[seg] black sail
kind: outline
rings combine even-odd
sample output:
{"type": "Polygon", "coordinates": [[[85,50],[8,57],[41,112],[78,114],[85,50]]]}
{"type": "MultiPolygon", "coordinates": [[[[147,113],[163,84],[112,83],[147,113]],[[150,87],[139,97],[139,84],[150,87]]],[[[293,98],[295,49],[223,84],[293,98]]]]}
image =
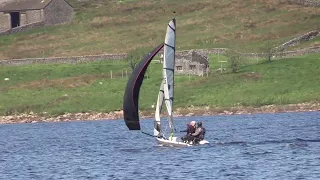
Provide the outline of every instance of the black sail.
{"type": "Polygon", "coordinates": [[[129,130],[140,130],[140,128],[138,106],[140,88],[144,79],[144,76],[147,69],[151,61],[158,52],[163,48],[163,44],[161,44],[155,48],[149,53],[137,64],[130,77],[127,83],[126,89],[125,90],[123,106],[124,120],[129,130]]]}

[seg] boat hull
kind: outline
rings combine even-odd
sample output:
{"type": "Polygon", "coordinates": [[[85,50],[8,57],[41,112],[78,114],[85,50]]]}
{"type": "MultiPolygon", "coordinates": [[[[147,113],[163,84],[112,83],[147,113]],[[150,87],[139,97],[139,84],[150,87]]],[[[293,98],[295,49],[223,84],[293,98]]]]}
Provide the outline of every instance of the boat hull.
{"type": "MultiPolygon", "coordinates": [[[[178,141],[177,142],[177,137],[173,137],[173,138],[170,139],[172,140],[160,138],[156,138],[157,142],[161,145],[164,146],[179,147],[184,147],[193,146],[193,144],[186,143],[178,141]]],[[[200,144],[194,144],[197,145],[204,145],[209,143],[208,141],[204,140],[203,140],[198,143],[200,144]]]]}

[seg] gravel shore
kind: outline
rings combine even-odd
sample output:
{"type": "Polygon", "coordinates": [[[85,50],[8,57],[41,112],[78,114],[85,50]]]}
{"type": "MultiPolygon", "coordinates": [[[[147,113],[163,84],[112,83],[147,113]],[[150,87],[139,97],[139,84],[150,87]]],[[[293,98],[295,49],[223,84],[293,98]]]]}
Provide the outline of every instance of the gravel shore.
{"type": "MultiPolygon", "coordinates": [[[[313,102],[309,103],[292,104],[284,105],[270,105],[259,107],[243,107],[241,106],[228,108],[210,107],[196,107],[178,108],[174,113],[176,117],[187,116],[202,116],[225,115],[245,114],[266,113],[292,112],[299,112],[320,111],[320,102],[313,102]]],[[[73,121],[104,120],[110,120],[123,119],[123,110],[106,113],[97,112],[77,113],[66,113],[66,114],[53,117],[43,116],[34,113],[13,115],[5,116],[0,116],[0,124],[32,123],[55,122],[73,121]]],[[[150,118],[154,117],[154,112],[140,112],[140,118],[150,118]]]]}

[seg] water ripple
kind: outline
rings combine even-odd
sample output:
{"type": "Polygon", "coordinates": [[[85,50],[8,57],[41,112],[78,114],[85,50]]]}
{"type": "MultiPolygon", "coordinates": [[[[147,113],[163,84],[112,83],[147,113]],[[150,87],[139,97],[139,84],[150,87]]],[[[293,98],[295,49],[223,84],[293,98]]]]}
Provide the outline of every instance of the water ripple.
{"type": "MultiPolygon", "coordinates": [[[[30,124],[0,125],[0,179],[6,180],[45,179],[65,179],[69,180],[88,179],[134,180],[139,179],[166,179],[170,180],[183,179],[277,179],[285,180],[298,179],[320,179],[320,138],[320,112],[311,112],[309,113],[287,113],[225,116],[177,118],[176,124],[178,129],[184,129],[186,121],[195,120],[201,120],[207,129],[206,139],[210,141],[210,145],[182,148],[162,147],[157,145],[154,139],[139,132],[127,130],[123,121],[98,121],[30,124]]],[[[152,132],[153,122],[147,120],[142,121],[143,127],[150,127],[144,131],[152,132]]],[[[183,133],[178,133],[177,136],[183,136],[183,133]]]]}

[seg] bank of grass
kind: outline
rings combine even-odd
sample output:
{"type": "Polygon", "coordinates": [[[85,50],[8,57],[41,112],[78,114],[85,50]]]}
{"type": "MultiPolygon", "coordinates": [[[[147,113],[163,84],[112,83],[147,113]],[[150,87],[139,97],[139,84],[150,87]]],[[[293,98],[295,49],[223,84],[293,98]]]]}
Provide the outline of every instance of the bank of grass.
{"type": "Polygon", "coordinates": [[[161,1],[151,0],[127,0],[119,1],[101,0],[95,1],[91,0],[83,1],[69,0],[75,8],[75,18],[72,24],[41,28],[18,34],[0,37],[0,59],[36,57],[61,56],[83,55],[105,53],[125,53],[137,48],[154,46],[163,42],[167,23],[173,17],[177,17],[177,50],[188,50],[192,48],[206,48],[223,47],[227,48],[236,47],[243,52],[250,52],[259,51],[263,42],[270,40],[276,44],[280,44],[309,31],[319,29],[320,13],[319,8],[288,4],[286,1],[272,0],[214,0],[165,0],[161,1]]]}
{"type": "MultiPolygon", "coordinates": [[[[125,75],[125,68],[130,75],[130,70],[126,61],[101,61],[96,62],[77,64],[59,64],[51,65],[47,64],[37,65],[0,67],[0,115],[8,115],[18,113],[27,113],[32,112],[50,116],[60,115],[66,113],[88,112],[92,111],[99,112],[107,112],[122,109],[123,95],[127,79],[125,75]],[[111,70],[114,79],[109,78],[111,70]],[[3,79],[10,78],[9,82],[3,79]]],[[[211,72],[208,77],[184,76],[175,76],[175,108],[194,106],[206,106],[226,108],[236,106],[251,106],[256,107],[273,104],[285,104],[315,101],[320,101],[320,58],[318,54],[276,60],[269,63],[263,60],[253,61],[250,65],[242,66],[238,73],[231,73],[228,68],[222,73],[214,71],[220,67],[217,56],[210,56],[211,72]]],[[[156,103],[157,94],[161,80],[161,64],[152,63],[146,77],[141,90],[140,103],[141,110],[152,112],[151,104],[156,103]]],[[[223,56],[219,56],[219,60],[226,58],[223,56]]]]}

